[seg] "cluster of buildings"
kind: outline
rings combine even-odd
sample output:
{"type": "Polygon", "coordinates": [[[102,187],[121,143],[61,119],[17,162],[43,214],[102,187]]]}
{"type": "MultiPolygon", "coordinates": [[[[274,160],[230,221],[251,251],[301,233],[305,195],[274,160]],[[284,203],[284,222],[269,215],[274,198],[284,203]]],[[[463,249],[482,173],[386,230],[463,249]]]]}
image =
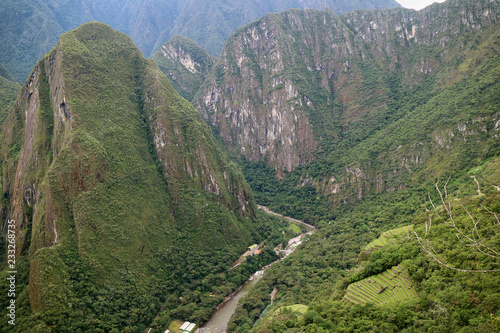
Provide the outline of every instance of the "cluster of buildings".
{"type": "Polygon", "coordinates": [[[262,251],[262,250],[258,244],[255,244],[248,247],[249,255],[257,255],[261,253],[262,251]]]}
{"type": "Polygon", "coordinates": [[[187,321],[185,322],[184,322],[182,326],[179,328],[179,332],[184,332],[189,333],[193,331],[195,329],[196,325],[195,323],[191,323],[187,321]]]}

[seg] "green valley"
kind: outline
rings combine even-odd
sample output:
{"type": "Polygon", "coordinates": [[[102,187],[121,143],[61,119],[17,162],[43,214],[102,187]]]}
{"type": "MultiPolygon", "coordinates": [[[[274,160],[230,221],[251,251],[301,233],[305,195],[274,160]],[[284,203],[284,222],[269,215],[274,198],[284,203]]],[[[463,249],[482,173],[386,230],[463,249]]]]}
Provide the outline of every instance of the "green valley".
{"type": "Polygon", "coordinates": [[[2,38],[13,48],[0,51],[0,118],[3,124],[0,148],[2,238],[0,242],[0,286],[5,296],[13,287],[9,277],[15,273],[15,297],[0,297],[1,317],[6,318],[14,298],[16,326],[0,321],[1,332],[181,332],[193,322],[203,332],[203,324],[257,271],[266,267],[239,300],[225,330],[239,333],[356,332],[500,332],[500,0],[449,0],[418,11],[397,7],[393,1],[352,1],[340,8],[337,1],[242,2],[208,1],[115,1],[96,4],[47,1],[22,6],[23,1],[5,7],[24,9],[22,19],[33,25],[12,27],[15,17],[0,9],[1,29],[11,29],[2,38]],[[82,20],[113,16],[113,28],[101,22],[85,23],[54,40],[74,23],[71,17],[82,10],[82,20]],[[20,38],[24,28],[33,30],[44,22],[37,44],[20,38]],[[15,82],[32,66],[24,57],[39,59],[22,86],[15,82]],[[283,250],[288,244],[296,250],[289,255],[283,250]],[[143,51],[154,55],[147,61],[143,51]],[[142,38],[139,48],[132,42],[142,38]]]}
{"type": "Polygon", "coordinates": [[[224,50],[195,99],[194,104],[241,166],[259,204],[268,206],[273,210],[314,224],[320,230],[287,261],[271,268],[238,308],[229,325],[229,330],[237,332],[424,331],[495,331],[498,327],[498,235],[498,174],[500,96],[498,16],[500,5],[499,1],[467,1],[455,0],[431,6],[418,12],[401,9],[378,11],[357,11],[337,16],[330,11],[288,11],[267,16],[240,29],[226,42],[224,50]],[[388,304],[378,306],[377,295],[384,296],[393,285],[383,283],[353,303],[344,299],[359,284],[362,289],[368,279],[385,279],[384,272],[397,266],[403,267],[413,287],[405,296],[398,294],[388,304]],[[455,205],[453,212],[464,225],[457,230],[448,228],[447,222],[433,217],[435,233],[426,234],[432,204],[444,206],[435,187],[437,179],[441,187],[448,181],[446,205],[455,205]],[[488,239],[490,252],[467,239],[460,239],[461,232],[472,238],[488,239]],[[308,305],[308,310],[303,316],[282,308],[297,304],[308,305]],[[389,229],[400,235],[386,242],[389,229]],[[272,307],[269,295],[274,288],[277,292],[272,307]],[[476,222],[485,229],[473,229],[476,222]]]}
{"type": "MultiPolygon", "coordinates": [[[[251,192],[240,171],[218,146],[208,127],[189,103],[177,94],[161,71],[152,62],[145,59],[129,37],[101,23],[88,23],[62,36],[57,46],[39,61],[23,87],[4,124],[2,140],[2,218],[11,224],[14,237],[2,238],[2,290],[9,287],[7,277],[14,266],[16,270],[16,326],[1,321],[2,331],[9,329],[19,332],[36,331],[141,331],[150,324],[166,300],[179,293],[189,302],[186,306],[170,300],[165,315],[203,323],[222,299],[239,286],[257,268],[275,259],[273,251],[266,251],[257,259],[246,263],[238,270],[226,272],[230,264],[251,244],[266,241],[273,247],[293,234],[282,234],[280,222],[257,211],[251,192]],[[16,262],[7,268],[7,248],[9,257],[16,262]]],[[[4,318],[9,299],[2,297],[2,313],[4,318]]]]}

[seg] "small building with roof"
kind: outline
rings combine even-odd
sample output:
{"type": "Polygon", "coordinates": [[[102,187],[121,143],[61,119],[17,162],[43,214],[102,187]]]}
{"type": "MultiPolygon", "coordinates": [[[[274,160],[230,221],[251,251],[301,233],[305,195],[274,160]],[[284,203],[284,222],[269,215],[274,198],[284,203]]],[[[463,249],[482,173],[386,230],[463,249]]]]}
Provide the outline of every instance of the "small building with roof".
{"type": "Polygon", "coordinates": [[[192,332],[195,329],[196,325],[195,323],[191,323],[187,321],[183,323],[179,329],[179,332],[188,333],[192,332]]]}

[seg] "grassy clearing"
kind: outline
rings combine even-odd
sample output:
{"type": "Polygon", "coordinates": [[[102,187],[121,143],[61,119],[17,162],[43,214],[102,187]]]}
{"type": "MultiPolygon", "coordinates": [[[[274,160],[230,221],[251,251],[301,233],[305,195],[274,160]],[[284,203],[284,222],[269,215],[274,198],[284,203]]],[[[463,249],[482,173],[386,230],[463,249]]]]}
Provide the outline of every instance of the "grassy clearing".
{"type": "Polygon", "coordinates": [[[382,233],[380,237],[372,241],[365,247],[363,251],[366,252],[370,252],[377,249],[381,248],[390,243],[392,239],[394,239],[398,236],[404,235],[408,233],[409,231],[413,230],[413,225],[408,225],[410,226],[399,227],[401,228],[392,229],[382,233]]]}
{"type": "Polygon", "coordinates": [[[301,304],[294,304],[296,305],[287,306],[283,308],[289,309],[293,312],[298,312],[302,314],[303,315],[307,312],[308,308],[308,306],[301,304]]]}
{"type": "Polygon", "coordinates": [[[300,234],[302,232],[299,226],[295,224],[291,223],[293,224],[290,224],[290,227],[293,233],[300,234]]]}
{"type": "Polygon", "coordinates": [[[175,333],[178,332],[180,327],[182,326],[183,322],[180,320],[175,320],[171,322],[168,328],[170,331],[171,332],[175,333]]]}
{"type": "Polygon", "coordinates": [[[275,320],[281,320],[285,318],[294,317],[298,319],[303,318],[306,313],[309,309],[308,305],[300,304],[295,304],[293,305],[280,307],[274,311],[271,308],[271,314],[266,317],[267,309],[261,314],[262,321],[269,322],[275,320]]]}

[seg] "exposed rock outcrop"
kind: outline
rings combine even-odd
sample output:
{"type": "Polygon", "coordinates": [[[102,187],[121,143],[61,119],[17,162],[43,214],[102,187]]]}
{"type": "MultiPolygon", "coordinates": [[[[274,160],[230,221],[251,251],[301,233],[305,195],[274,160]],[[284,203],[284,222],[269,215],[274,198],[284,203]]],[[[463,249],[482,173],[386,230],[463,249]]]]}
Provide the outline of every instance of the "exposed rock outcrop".
{"type": "Polygon", "coordinates": [[[156,273],[147,273],[156,254],[173,248],[180,234],[190,242],[190,247],[209,252],[247,246],[238,240],[251,232],[255,206],[250,190],[241,173],[218,146],[210,130],[193,107],[176,93],[163,73],[150,61],[146,60],[127,36],[99,23],[89,23],[63,35],[56,47],[37,63],[10,112],[3,128],[2,147],[2,210],[4,221],[16,220],[16,259],[29,261],[29,300],[34,311],[57,314],[71,307],[70,300],[75,294],[75,265],[100,289],[110,288],[122,283],[124,274],[143,292],[152,294],[157,292],[151,281],[156,273]]]}
{"type": "Polygon", "coordinates": [[[181,96],[191,101],[213,66],[215,59],[211,56],[195,42],[185,37],[177,35],[164,44],[153,56],[153,60],[162,71],[170,80],[173,86],[181,96]]]}
{"type": "MultiPolygon", "coordinates": [[[[453,0],[418,11],[399,8],[373,11],[360,10],[338,16],[330,10],[291,10],[277,14],[271,14],[240,29],[227,41],[219,59],[194,101],[201,114],[218,132],[232,151],[254,161],[262,160],[275,170],[278,177],[300,165],[306,165],[316,159],[318,153],[354,144],[410,111],[399,107],[406,96],[416,95],[423,87],[431,94],[438,93],[471,75],[476,67],[496,55],[495,41],[498,37],[499,1],[477,1],[472,4],[462,0],[453,0]],[[476,47],[482,42],[493,47],[476,47]]],[[[408,156],[409,160],[417,158],[408,156]]]]}

